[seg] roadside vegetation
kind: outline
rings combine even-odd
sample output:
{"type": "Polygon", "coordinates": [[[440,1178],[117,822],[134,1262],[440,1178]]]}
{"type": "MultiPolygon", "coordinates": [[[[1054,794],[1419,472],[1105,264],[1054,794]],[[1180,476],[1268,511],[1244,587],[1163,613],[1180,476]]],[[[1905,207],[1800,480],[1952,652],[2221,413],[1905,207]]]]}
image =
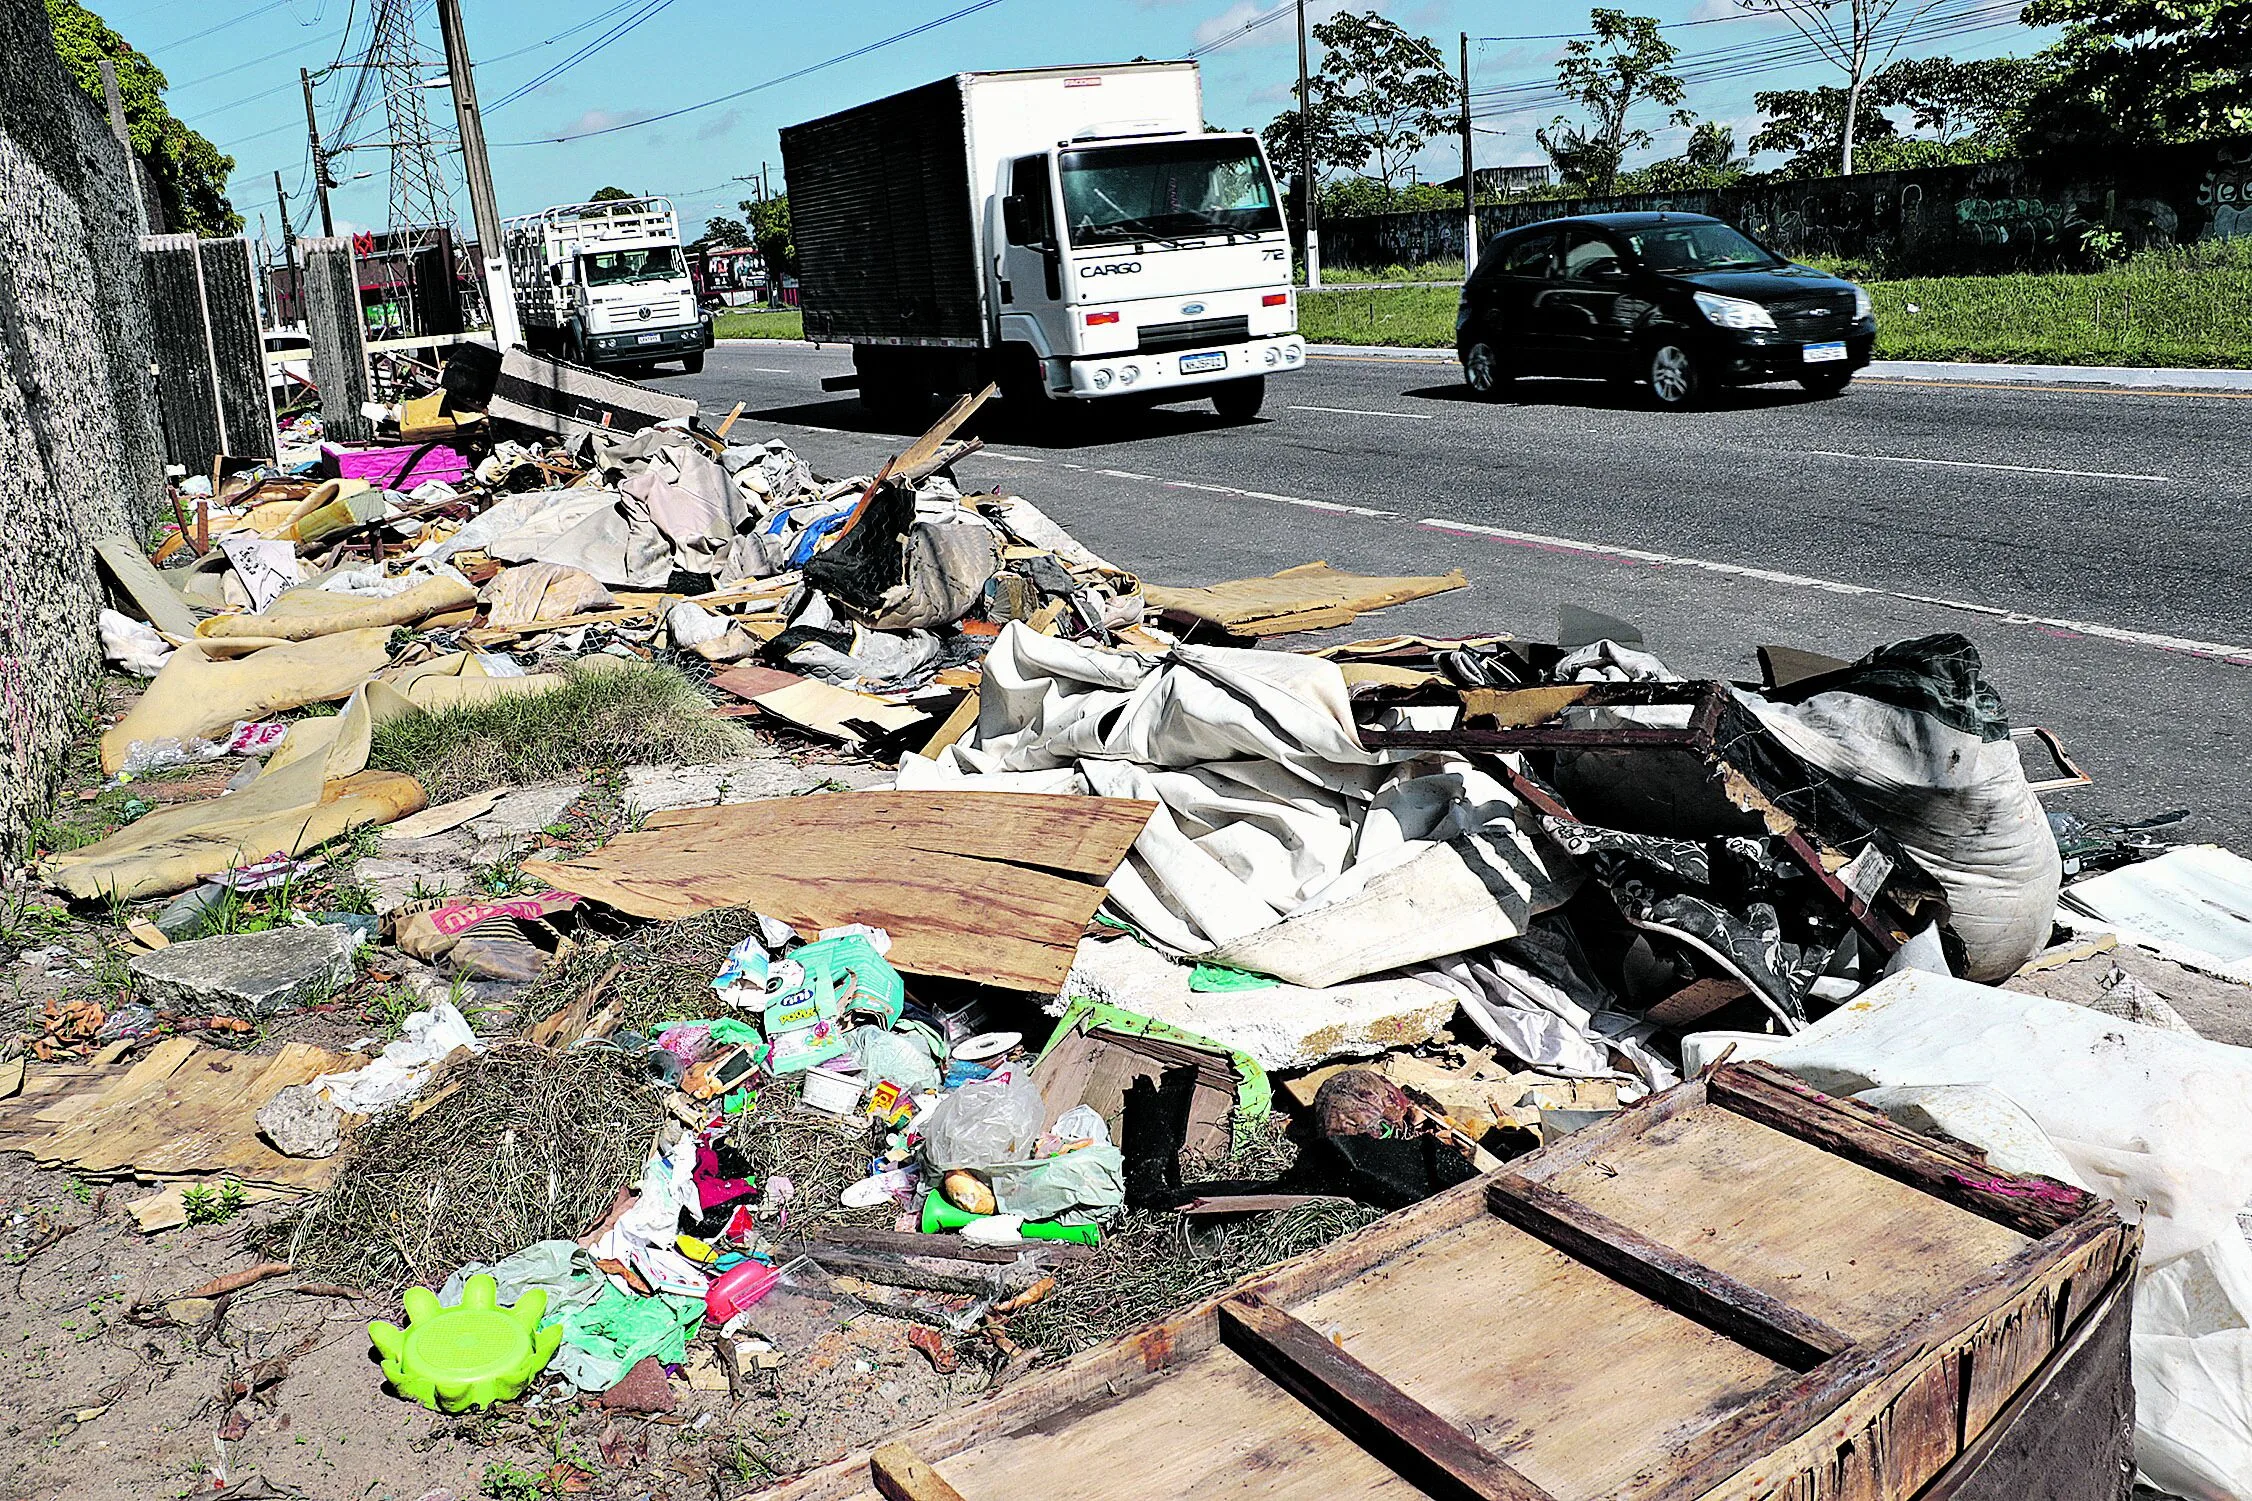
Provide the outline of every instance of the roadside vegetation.
{"type": "Polygon", "coordinates": [[[803,337],[802,316],[797,310],[730,309],[715,315],[715,337],[719,339],[780,339],[795,340],[803,337]]]}
{"type": "MultiPolygon", "coordinates": [[[[1878,314],[1878,358],[2093,365],[2252,368],[2252,241],[2225,241],[2142,253],[2101,270],[1867,280],[1878,314]]],[[[1451,348],[1458,291],[1452,284],[1301,293],[1300,329],[1311,342],[1451,348]]],[[[1376,273],[1334,271],[1340,279],[1418,281],[1428,279],[1391,267],[1376,273]]]]}

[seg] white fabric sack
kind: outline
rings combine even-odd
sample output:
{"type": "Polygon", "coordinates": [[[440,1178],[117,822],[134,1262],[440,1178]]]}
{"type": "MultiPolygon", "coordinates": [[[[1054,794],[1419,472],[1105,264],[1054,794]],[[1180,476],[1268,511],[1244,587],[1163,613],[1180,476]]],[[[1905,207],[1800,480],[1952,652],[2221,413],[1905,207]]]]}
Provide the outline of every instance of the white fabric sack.
{"type": "Polygon", "coordinates": [[[1768,730],[1803,760],[1845,781],[1878,825],[1903,845],[1944,889],[1950,909],[1949,926],[1964,945],[1967,978],[1988,982],[2007,978],[2047,942],[2062,880],[2062,858],[2038,800],[2031,790],[2012,740],[1986,741],[1926,714],[1841,690],[1816,695],[1798,704],[1775,704],[1751,694],[1738,695],[1768,730]]]}

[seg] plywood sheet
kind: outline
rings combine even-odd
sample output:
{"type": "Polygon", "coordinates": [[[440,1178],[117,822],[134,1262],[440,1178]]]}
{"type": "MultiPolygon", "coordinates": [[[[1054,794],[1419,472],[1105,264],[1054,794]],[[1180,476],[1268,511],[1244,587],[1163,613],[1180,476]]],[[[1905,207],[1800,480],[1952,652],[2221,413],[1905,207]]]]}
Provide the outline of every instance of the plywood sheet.
{"type": "Polygon", "coordinates": [[[1699,1105],[1653,1127],[1626,1151],[1613,1152],[1548,1179],[1549,1188],[1863,1341],[1890,1332],[2028,1244],[2023,1235],[1717,1106],[1699,1105]]]}
{"type": "Polygon", "coordinates": [[[328,1183],[336,1160],[288,1158],[260,1138],[254,1116],[281,1088],[359,1066],[363,1059],[293,1042],[272,1056],[247,1056],[176,1037],[160,1043],[132,1064],[105,1068],[72,1067],[31,1071],[20,1095],[0,1103],[0,1150],[25,1152],[47,1166],[69,1166],[91,1175],[158,1179],[228,1175],[252,1185],[317,1190],[328,1183]]]}
{"type": "Polygon", "coordinates": [[[807,730],[852,745],[859,745],[869,729],[887,733],[918,724],[928,717],[925,712],[805,677],[755,665],[742,665],[714,675],[713,685],[753,703],[765,712],[807,730]]]}
{"type": "Polygon", "coordinates": [[[1347,1496],[1413,1501],[1424,1493],[1405,1483],[1290,1395],[1271,1384],[1231,1352],[1216,1348],[1185,1363],[1174,1375],[1124,1400],[1014,1435],[997,1436],[935,1466],[968,1501],[1004,1501],[1067,1495],[1074,1501],[1149,1501],[1162,1497],[1193,1497],[1200,1501],[1322,1501],[1347,1496]]]}
{"type": "Polygon", "coordinates": [[[1143,593],[1151,609],[1210,623],[1237,635],[1260,636],[1346,625],[1361,613],[1468,586],[1466,577],[1459,569],[1443,576],[1365,576],[1333,570],[1325,561],[1290,568],[1270,577],[1234,580],[1204,587],[1182,588],[1144,583],[1143,593]]]}
{"type": "Polygon", "coordinates": [[[895,940],[889,959],[902,970],[1053,994],[1064,982],[1078,938],[1102,898],[1104,886],[1155,806],[1133,800],[980,792],[840,792],[659,813],[642,828],[576,860],[526,862],[526,873],[637,916],[667,920],[721,907],[746,906],[808,930],[860,921],[885,927],[895,940]]]}
{"type": "Polygon", "coordinates": [[[1288,1310],[1480,1443],[1561,1501],[1601,1495],[1641,1471],[1662,1467],[1687,1439],[1746,1403],[1767,1383],[1790,1374],[1782,1367],[1684,1318],[1497,1219],[1472,1223],[1288,1310]]]}

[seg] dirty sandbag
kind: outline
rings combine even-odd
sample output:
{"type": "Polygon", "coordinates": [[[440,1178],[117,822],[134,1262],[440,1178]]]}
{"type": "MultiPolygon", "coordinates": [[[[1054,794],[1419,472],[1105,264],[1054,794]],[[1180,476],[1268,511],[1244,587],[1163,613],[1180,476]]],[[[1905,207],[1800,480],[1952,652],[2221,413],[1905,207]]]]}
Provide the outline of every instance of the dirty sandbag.
{"type": "Polygon", "coordinates": [[[1983,676],[1976,647],[1960,635],[1947,633],[1881,647],[1849,668],[1792,686],[1800,701],[1781,703],[1744,695],[1765,728],[1797,756],[1845,783],[1878,826],[1896,839],[1939,883],[1948,899],[1948,930],[1963,949],[1962,975],[1980,981],[2005,979],[2048,939],[2062,877],[2059,849],[2022,767],[1996,692],[1983,676]]]}
{"type": "Polygon", "coordinates": [[[923,1156],[931,1167],[940,1171],[960,1167],[979,1168],[1022,1161],[1030,1155],[1046,1123],[1045,1109],[1037,1088],[1026,1075],[969,1082],[939,1101],[921,1127],[923,1156]]]}

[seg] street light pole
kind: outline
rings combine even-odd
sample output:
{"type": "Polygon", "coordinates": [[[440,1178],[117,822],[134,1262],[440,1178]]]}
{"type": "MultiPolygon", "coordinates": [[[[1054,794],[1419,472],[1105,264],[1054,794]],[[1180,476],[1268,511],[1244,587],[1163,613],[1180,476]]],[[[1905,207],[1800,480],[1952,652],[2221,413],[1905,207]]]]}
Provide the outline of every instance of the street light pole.
{"type": "Polygon", "coordinates": [[[300,72],[308,129],[314,179],[324,236],[333,236],[335,232],[329,194],[330,176],[317,125],[313,88],[308,69],[301,67],[300,72]]]}
{"type": "Polygon", "coordinates": [[[1313,175],[1312,129],[1306,10],[1305,0],[1296,0],[1298,35],[1299,95],[1299,173],[1303,200],[1304,242],[1308,289],[1319,289],[1321,284],[1318,224],[1318,191],[1313,175]]]}
{"type": "Polygon", "coordinates": [[[458,0],[436,0],[461,149],[496,344],[504,351],[522,342],[522,332],[516,308],[467,45],[458,0]]]}
{"type": "Polygon", "coordinates": [[[1466,31],[1461,33],[1460,74],[1461,107],[1460,112],[1460,130],[1465,222],[1464,257],[1466,278],[1475,271],[1479,251],[1473,156],[1473,130],[1471,116],[1468,38],[1466,31]]]}

